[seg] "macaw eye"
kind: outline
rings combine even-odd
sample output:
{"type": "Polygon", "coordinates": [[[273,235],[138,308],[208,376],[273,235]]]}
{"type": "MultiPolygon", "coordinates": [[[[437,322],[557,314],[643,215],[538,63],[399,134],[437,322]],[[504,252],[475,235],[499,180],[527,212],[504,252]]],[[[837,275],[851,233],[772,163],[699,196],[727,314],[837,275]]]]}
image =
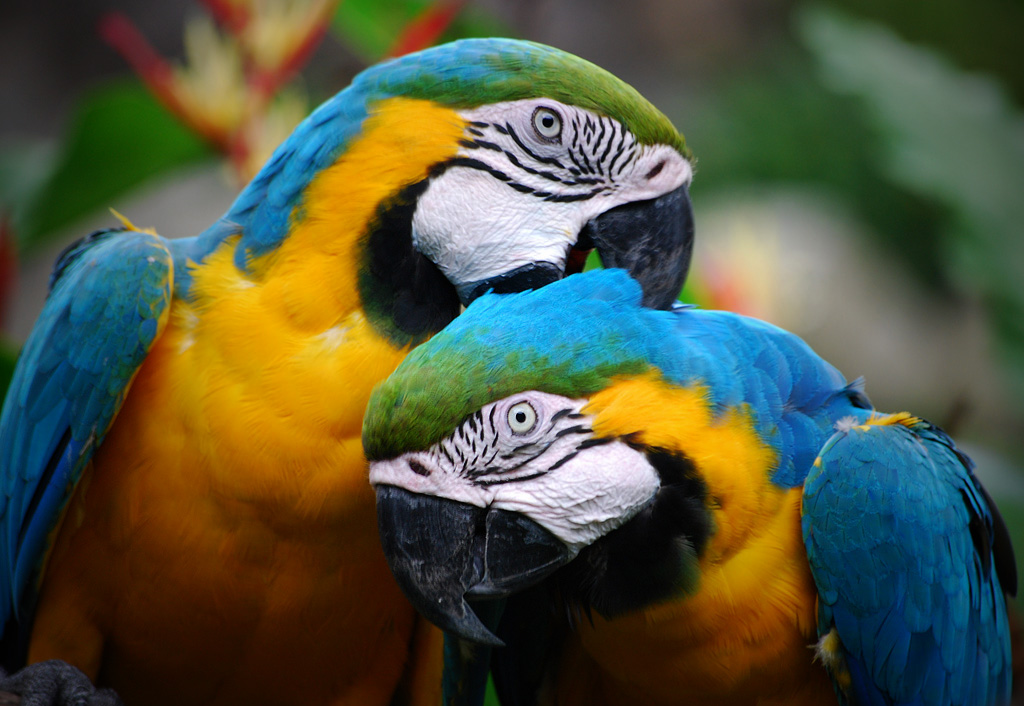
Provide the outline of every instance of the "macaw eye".
{"type": "Polygon", "coordinates": [[[562,125],[562,120],[560,115],[552,109],[544,107],[538,107],[533,114],[533,126],[536,133],[542,140],[549,142],[559,142],[561,137],[562,125]]]}
{"type": "Polygon", "coordinates": [[[509,426],[513,433],[518,434],[526,434],[533,430],[537,423],[537,414],[534,408],[529,402],[524,401],[515,404],[510,407],[508,411],[507,419],[509,426]]]}

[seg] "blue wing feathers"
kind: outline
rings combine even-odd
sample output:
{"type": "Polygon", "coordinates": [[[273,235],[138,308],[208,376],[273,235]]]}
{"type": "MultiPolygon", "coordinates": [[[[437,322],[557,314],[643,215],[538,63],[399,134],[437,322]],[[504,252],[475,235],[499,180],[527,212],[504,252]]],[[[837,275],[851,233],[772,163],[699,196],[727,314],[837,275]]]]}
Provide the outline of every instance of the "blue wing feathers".
{"type": "Polygon", "coordinates": [[[820,597],[819,634],[836,627],[853,680],[853,703],[912,704],[1002,704],[1008,699],[1010,680],[1009,638],[999,571],[993,569],[991,540],[998,522],[967,460],[944,433],[926,423],[914,420],[855,427],[837,433],[822,449],[819,461],[807,478],[804,492],[803,529],[808,556],[820,597]]]}
{"type": "Polygon", "coordinates": [[[23,605],[20,597],[37,570],[39,562],[46,552],[49,536],[75,482],[79,467],[76,462],[86,444],[72,440],[68,428],[61,438],[46,467],[35,482],[35,487],[31,497],[23,512],[23,520],[17,536],[18,553],[10,581],[13,588],[15,617],[19,617],[16,610],[23,605]]]}
{"type": "Polygon", "coordinates": [[[0,626],[20,614],[40,566],[50,534],[96,445],[101,441],[123,401],[130,382],[160,330],[171,296],[172,260],[166,242],[157,236],[130,231],[98,232],[67,249],[58,259],[46,304],[20,356],[0,420],[0,481],[4,485],[0,505],[0,614],[0,626]]]}

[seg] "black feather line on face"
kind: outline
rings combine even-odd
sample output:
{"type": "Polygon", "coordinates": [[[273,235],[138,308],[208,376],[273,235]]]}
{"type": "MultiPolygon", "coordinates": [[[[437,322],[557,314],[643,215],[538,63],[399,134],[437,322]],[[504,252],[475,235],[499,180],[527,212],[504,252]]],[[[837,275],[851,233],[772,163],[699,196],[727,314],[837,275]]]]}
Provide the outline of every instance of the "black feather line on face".
{"type": "Polygon", "coordinates": [[[643,608],[691,592],[696,586],[698,561],[712,532],[712,520],[705,503],[707,490],[689,458],[681,454],[661,449],[643,448],[648,460],[660,475],[662,485],[652,502],[628,522],[580,552],[579,556],[549,579],[551,587],[570,613],[587,614],[592,610],[607,618],[643,608]]]}
{"type": "Polygon", "coordinates": [[[611,151],[616,137],[621,137],[621,129],[615,123],[610,123],[609,127],[611,128],[612,132],[608,139],[604,150],[598,159],[599,164],[605,163],[609,154],[611,151]]]}

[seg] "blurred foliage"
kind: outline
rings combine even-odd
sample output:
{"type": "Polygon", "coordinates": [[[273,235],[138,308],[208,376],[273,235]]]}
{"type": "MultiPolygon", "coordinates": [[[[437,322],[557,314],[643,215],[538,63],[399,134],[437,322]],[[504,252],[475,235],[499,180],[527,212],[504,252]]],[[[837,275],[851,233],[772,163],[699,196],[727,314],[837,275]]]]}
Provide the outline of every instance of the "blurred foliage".
{"type": "Polygon", "coordinates": [[[302,92],[289,85],[323,39],[340,0],[292,0],[288,2],[247,0],[200,0],[207,12],[189,18],[183,26],[184,56],[172,62],[160,55],[128,16],[113,11],[102,18],[97,29],[105,42],[115,49],[139,77],[159,103],[192,131],[228,159],[239,186],[248,182],[309,111],[308,101],[302,92]]]}
{"type": "MultiPolygon", "coordinates": [[[[931,288],[938,306],[949,296],[980,298],[985,304],[1018,391],[1024,393],[1024,211],[1024,116],[1013,107],[995,76],[965,73],[933,50],[912,44],[887,28],[818,4],[795,10],[795,41],[774,46],[767,60],[720,79],[705,101],[686,118],[688,138],[699,155],[693,198],[718,189],[755,188],[784,183],[822,191],[842,200],[870,227],[864,230],[912,276],[931,288]]],[[[1019,63],[1009,73],[1020,72],[1019,63]]]]}
{"type": "Polygon", "coordinates": [[[18,355],[19,348],[5,339],[0,338],[0,400],[3,399],[10,384],[13,374],[18,355]]]}
{"type": "MultiPolygon", "coordinates": [[[[859,98],[879,136],[879,167],[888,181],[924,200],[940,204],[944,216],[931,248],[946,279],[967,295],[979,295],[985,303],[1020,394],[1024,391],[1024,115],[1011,105],[1000,85],[991,77],[964,73],[933,52],[908,44],[886,27],[853,19],[833,11],[815,8],[798,15],[800,31],[819,63],[825,81],[833,90],[859,98]]],[[[909,231],[890,232],[898,239],[909,231]]]]}
{"type": "MultiPolygon", "coordinates": [[[[13,143],[0,145],[0,210],[13,213],[14,228],[22,254],[46,242],[51,235],[92,211],[117,204],[123,194],[172,169],[215,156],[215,149],[171,114],[136,79],[123,79],[86,91],[57,146],[46,143],[13,143]]],[[[429,0],[345,0],[331,19],[330,30],[368,64],[382,57],[416,18],[440,2],[429,0]]],[[[458,37],[508,34],[507,28],[480,11],[461,11],[444,32],[442,40],[458,37]]]]}
{"type": "Polygon", "coordinates": [[[29,203],[51,177],[56,161],[58,146],[51,141],[41,140],[24,140],[7,138],[0,145],[0,209],[10,226],[15,227],[10,221],[26,211],[25,205],[29,203]]]}
{"type": "Polygon", "coordinates": [[[22,252],[46,241],[47,235],[98,208],[115,203],[119,195],[170,169],[208,157],[212,154],[203,142],[177,121],[136,81],[121,80],[87,92],[75,111],[57,154],[53,155],[48,148],[36,145],[4,151],[0,200],[14,207],[14,227],[22,252]]]}
{"type": "MultiPolygon", "coordinates": [[[[331,27],[333,32],[358,56],[367,64],[377,61],[393,48],[397,39],[409,24],[411,19],[420,16],[436,3],[429,0],[343,0],[336,11],[331,27]]],[[[441,37],[438,43],[464,37],[509,36],[509,28],[489,15],[470,6],[458,14],[441,37]]]]}
{"type": "Polygon", "coordinates": [[[929,0],[925,2],[882,0],[831,0],[833,4],[860,18],[888,27],[909,43],[931,47],[944,55],[954,64],[968,71],[979,71],[998,77],[1006,86],[1018,105],[1024,104],[1024,64],[1022,60],[1021,39],[1024,28],[1024,4],[1018,0],[983,0],[972,2],[965,0],[929,0]]]}
{"type": "Polygon", "coordinates": [[[879,237],[879,244],[932,286],[942,286],[941,266],[932,245],[943,218],[942,207],[890,182],[879,167],[881,155],[880,136],[868,122],[863,105],[856,99],[823,91],[809,57],[796,46],[777,51],[775,59],[723,81],[721,87],[687,119],[687,135],[698,154],[697,173],[693,188],[695,201],[705,193],[727,188],[757,188],[781,182],[832,192],[849,203],[879,237]],[[894,233],[907,234],[899,238],[889,237],[894,233]]]}

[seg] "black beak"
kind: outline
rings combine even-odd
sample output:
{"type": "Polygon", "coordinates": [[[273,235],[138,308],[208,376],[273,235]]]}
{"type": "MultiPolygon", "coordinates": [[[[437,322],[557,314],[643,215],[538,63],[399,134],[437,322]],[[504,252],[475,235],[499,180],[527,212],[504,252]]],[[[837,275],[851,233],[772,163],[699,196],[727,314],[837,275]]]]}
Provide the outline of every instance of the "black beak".
{"type": "Polygon", "coordinates": [[[588,250],[596,249],[605,268],[625,268],[641,285],[644,291],[643,304],[649,308],[669,309],[680,293],[690,265],[694,235],[693,212],[686,185],[657,198],[618,206],[590,220],[581,231],[577,242],[570,252],[566,272],[547,262],[531,263],[494,277],[461,285],[457,289],[460,300],[466,305],[489,290],[499,294],[535,289],[560,279],[566,274],[581,269],[588,250]]]}
{"type": "Polygon", "coordinates": [[[550,532],[526,517],[508,511],[482,508],[446,499],[417,494],[394,486],[376,486],[379,533],[384,553],[397,582],[417,610],[440,628],[463,639],[490,646],[504,645],[484,624],[467,602],[467,598],[483,600],[502,598],[537,583],[571,559],[568,548],[550,532]]]}
{"type": "Polygon", "coordinates": [[[650,308],[669,309],[681,291],[690,265],[694,236],[693,212],[686,185],[655,199],[625,204],[612,209],[592,219],[581,232],[577,248],[585,247],[587,239],[594,244],[605,268],[625,268],[641,285],[644,293],[643,304],[650,308]]]}

